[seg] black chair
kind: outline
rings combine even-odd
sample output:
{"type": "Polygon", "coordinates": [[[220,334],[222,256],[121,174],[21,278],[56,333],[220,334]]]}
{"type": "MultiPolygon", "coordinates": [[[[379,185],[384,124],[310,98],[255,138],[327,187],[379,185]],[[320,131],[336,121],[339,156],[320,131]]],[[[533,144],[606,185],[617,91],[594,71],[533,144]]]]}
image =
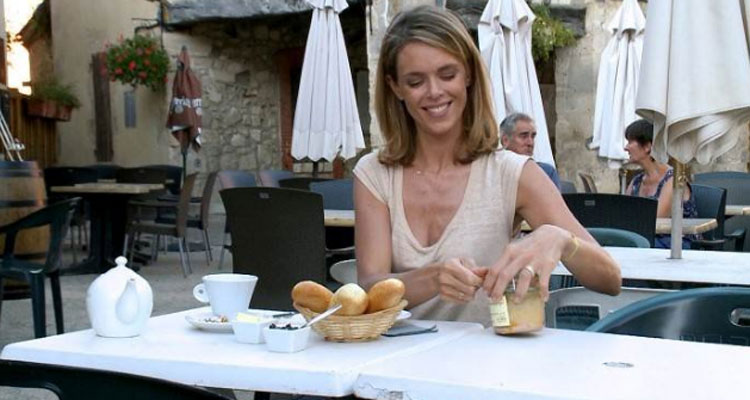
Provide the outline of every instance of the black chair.
{"type": "Polygon", "coordinates": [[[587,230],[601,246],[629,247],[644,248],[648,248],[652,246],[646,238],[634,232],[613,228],[599,228],[593,227],[591,228],[587,228],[587,230]]]}
{"type": "MultiPolygon", "coordinates": [[[[256,180],[254,176],[246,172],[237,170],[225,170],[218,172],[217,176],[220,186],[220,190],[225,189],[239,187],[256,187],[256,180]]],[[[229,241],[230,233],[228,217],[225,221],[224,235],[218,268],[222,270],[225,251],[231,251],[232,249],[229,241]]]]}
{"type": "MultiPolygon", "coordinates": [[[[51,192],[51,188],[55,186],[72,186],[78,184],[95,182],[99,179],[99,175],[96,169],[85,167],[48,167],[44,169],[44,177],[45,185],[48,196],[48,204],[75,197],[67,194],[51,192]]],[[[78,232],[74,232],[70,235],[73,260],[77,264],[77,250],[88,242],[88,231],[86,223],[89,219],[87,209],[85,202],[80,202],[74,213],[69,226],[78,232]],[[77,239],[78,244],[76,244],[76,235],[77,239]]]]}
{"type": "Polygon", "coordinates": [[[295,284],[303,280],[312,280],[319,283],[326,282],[323,198],[319,194],[305,191],[262,187],[229,188],[220,191],[230,224],[233,258],[233,272],[257,275],[259,280],[250,304],[256,308],[283,310],[292,308],[290,292],[295,284]]]}
{"type": "Polygon", "coordinates": [[[294,177],[294,172],[287,170],[263,170],[258,173],[258,177],[260,182],[260,186],[271,187],[279,187],[279,180],[284,179],[290,178],[294,177]]]}
{"type": "MultiPolygon", "coordinates": [[[[334,210],[354,210],[353,195],[353,179],[336,179],[331,180],[312,182],[309,185],[311,191],[321,194],[323,197],[324,208],[334,210]]],[[[326,237],[326,243],[327,263],[329,267],[335,263],[342,260],[354,258],[354,229],[350,227],[325,227],[326,237]]]]}
{"type": "Polygon", "coordinates": [[[354,210],[353,195],[353,179],[335,179],[333,180],[327,180],[310,182],[309,187],[312,192],[320,193],[323,197],[324,209],[349,210],[354,210]]]}
{"type": "MultiPolygon", "coordinates": [[[[154,200],[150,201],[133,201],[129,202],[129,206],[136,209],[130,213],[134,216],[130,220],[125,241],[124,249],[128,249],[128,243],[130,244],[129,249],[129,253],[132,259],[135,244],[138,239],[138,235],[144,233],[160,236],[169,236],[177,238],[181,264],[185,278],[192,270],[190,263],[189,252],[186,235],[187,223],[191,196],[197,174],[191,174],[186,177],[181,193],[179,202],[176,205],[172,202],[162,202],[154,200]],[[171,224],[145,220],[141,220],[139,216],[142,208],[151,209],[176,209],[176,220],[171,224]]],[[[151,251],[156,251],[154,247],[151,251]]]]}
{"type": "Polygon", "coordinates": [[[165,187],[170,194],[178,196],[180,194],[180,190],[182,181],[182,167],[178,166],[170,165],[147,165],[142,168],[148,169],[164,171],[166,176],[165,183],[165,187]]]}
{"type": "MultiPolygon", "coordinates": [[[[733,205],[750,205],[750,173],[730,171],[699,173],[694,175],[694,183],[699,184],[723,188],[727,190],[726,199],[726,204],[733,205]]],[[[744,240],[740,237],[735,236],[736,233],[740,233],[750,230],[750,216],[734,216],[725,219],[725,236],[735,237],[738,242],[737,247],[738,251],[746,251],[750,250],[750,235],[745,235],[744,240]]]]}
{"type": "Polygon", "coordinates": [[[0,386],[20,388],[34,388],[50,390],[62,400],[83,400],[98,399],[119,400],[142,399],[178,400],[229,400],[230,398],[206,389],[154,378],[118,372],[107,371],[85,368],[16,361],[0,360],[0,386]]]}
{"type": "Polygon", "coordinates": [[[116,179],[116,174],[117,170],[121,169],[122,167],[118,165],[114,164],[93,164],[85,167],[93,169],[97,172],[97,180],[106,179],[116,179]]]}
{"type": "Polygon", "coordinates": [[[750,288],[730,287],[710,287],[677,291],[649,298],[629,305],[609,315],[589,327],[588,331],[600,332],[679,340],[740,345],[746,346],[750,345],[750,288]]]}
{"type": "Polygon", "coordinates": [[[310,183],[332,180],[328,178],[306,177],[294,177],[292,178],[287,178],[278,180],[279,187],[284,188],[303,190],[310,191],[310,183]]]}
{"type": "Polygon", "coordinates": [[[3,279],[7,278],[26,282],[30,285],[35,338],[46,337],[45,293],[44,277],[49,277],[51,285],[57,332],[59,334],[64,332],[62,301],[59,276],[62,259],[62,243],[70,222],[72,214],[80,202],[80,198],[72,198],[42,208],[10,224],[0,227],[0,234],[5,234],[5,242],[4,253],[0,262],[0,312],[2,307],[3,291],[3,279]],[[29,229],[49,226],[49,245],[44,264],[39,263],[14,257],[14,246],[19,232],[29,229]]]}
{"type": "Polygon", "coordinates": [[[655,232],[658,201],[647,198],[614,194],[594,193],[571,193],[562,195],[568,207],[580,223],[587,228],[595,227],[614,228],[621,229],[637,233],[646,238],[653,247],[655,232]]]}
{"type": "Polygon", "coordinates": [[[574,183],[570,181],[562,180],[560,180],[561,188],[561,193],[576,193],[578,192],[576,187],[574,183]]]}
{"type": "Polygon", "coordinates": [[[739,229],[729,235],[725,235],[725,228],[726,190],[718,187],[696,184],[691,184],[691,190],[695,200],[699,218],[713,218],[717,220],[717,228],[702,234],[702,239],[693,240],[691,244],[691,249],[712,250],[727,250],[727,241],[734,245],[729,249],[736,251],[741,251],[745,233],[744,229],[739,229]]]}

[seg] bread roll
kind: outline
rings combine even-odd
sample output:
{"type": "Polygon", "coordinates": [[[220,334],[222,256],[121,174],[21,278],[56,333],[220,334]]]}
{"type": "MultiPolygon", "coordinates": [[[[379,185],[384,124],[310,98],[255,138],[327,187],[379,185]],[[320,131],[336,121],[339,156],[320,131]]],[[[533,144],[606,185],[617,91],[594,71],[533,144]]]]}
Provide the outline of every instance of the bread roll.
{"type": "Polygon", "coordinates": [[[360,315],[364,313],[368,305],[368,297],[366,292],[359,286],[353,283],[349,283],[338,289],[333,295],[329,304],[329,308],[340,303],[343,307],[334,314],[336,315],[349,316],[360,315]]]}
{"type": "Polygon", "coordinates": [[[401,280],[394,278],[390,278],[381,281],[372,286],[368,292],[369,304],[366,313],[372,313],[396,306],[402,298],[405,292],[405,285],[401,280]]]}
{"type": "Polygon", "coordinates": [[[333,295],[333,293],[326,287],[315,282],[307,280],[297,283],[292,290],[292,298],[294,302],[315,312],[319,313],[324,311],[327,309],[333,295]]]}

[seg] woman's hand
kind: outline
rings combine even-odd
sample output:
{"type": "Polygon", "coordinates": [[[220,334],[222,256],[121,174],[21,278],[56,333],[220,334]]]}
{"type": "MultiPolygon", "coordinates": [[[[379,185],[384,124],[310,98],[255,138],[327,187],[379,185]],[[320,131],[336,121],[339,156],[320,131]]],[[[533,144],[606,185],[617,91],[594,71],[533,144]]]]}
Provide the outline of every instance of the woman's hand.
{"type": "Polygon", "coordinates": [[[438,272],[436,277],[441,299],[457,303],[465,304],[474,299],[476,292],[483,284],[484,278],[488,271],[487,267],[477,267],[473,259],[467,258],[452,258],[443,263],[437,265],[438,272]]]}
{"type": "Polygon", "coordinates": [[[490,268],[484,280],[483,288],[492,300],[496,301],[501,298],[512,279],[516,278],[515,295],[512,300],[518,302],[524,297],[535,275],[539,277],[539,284],[543,299],[546,301],[548,297],[550,276],[571,240],[571,235],[567,230],[551,225],[542,225],[525,237],[509,244],[500,258],[490,268]]]}

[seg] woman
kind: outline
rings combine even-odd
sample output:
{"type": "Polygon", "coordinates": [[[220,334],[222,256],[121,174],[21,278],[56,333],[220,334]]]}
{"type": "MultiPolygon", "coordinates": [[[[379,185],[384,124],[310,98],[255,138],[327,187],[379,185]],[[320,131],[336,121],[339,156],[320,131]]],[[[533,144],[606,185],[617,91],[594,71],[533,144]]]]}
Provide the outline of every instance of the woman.
{"type": "MultiPolygon", "coordinates": [[[[671,218],[671,206],[673,190],[673,169],[669,166],[655,160],[651,155],[653,136],[653,126],[649,121],[642,119],[632,123],[626,128],[625,135],[627,142],[624,150],[629,153],[630,161],[639,165],[644,170],[634,177],[627,189],[627,193],[631,195],[650,198],[658,200],[657,217],[671,218]]],[[[683,196],[683,218],[694,218],[698,216],[696,204],[689,185],[686,185],[683,196]]],[[[662,248],[671,248],[671,235],[655,235],[655,247],[662,248]]],[[[695,239],[694,235],[683,236],[682,248],[689,249],[691,241],[695,239]]]]}
{"type": "Polygon", "coordinates": [[[511,279],[516,278],[516,301],[524,295],[533,277],[538,274],[542,294],[546,300],[550,274],[560,259],[584,286],[599,291],[617,295],[620,288],[620,268],[573,217],[555,187],[540,168],[529,157],[498,149],[498,128],[493,113],[487,74],[479,53],[460,19],[450,12],[434,7],[422,6],[397,15],[386,32],[380,52],[375,93],[375,108],[386,144],[379,152],[365,155],[355,167],[356,251],[360,285],[367,287],[386,277],[397,277],[406,284],[406,300],[417,318],[482,322],[489,326],[488,298],[500,299],[511,279]],[[518,241],[509,244],[515,216],[527,221],[534,229],[533,233],[518,241]]]}

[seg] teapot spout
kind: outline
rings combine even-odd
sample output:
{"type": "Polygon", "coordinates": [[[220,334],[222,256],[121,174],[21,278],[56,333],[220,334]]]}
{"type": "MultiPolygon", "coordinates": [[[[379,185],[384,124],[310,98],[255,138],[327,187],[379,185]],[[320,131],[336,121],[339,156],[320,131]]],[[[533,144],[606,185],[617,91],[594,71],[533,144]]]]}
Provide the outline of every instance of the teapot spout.
{"type": "Polygon", "coordinates": [[[131,324],[137,320],[139,308],[139,301],[137,292],[135,279],[130,278],[116,304],[116,315],[119,321],[124,324],[131,324]]]}

